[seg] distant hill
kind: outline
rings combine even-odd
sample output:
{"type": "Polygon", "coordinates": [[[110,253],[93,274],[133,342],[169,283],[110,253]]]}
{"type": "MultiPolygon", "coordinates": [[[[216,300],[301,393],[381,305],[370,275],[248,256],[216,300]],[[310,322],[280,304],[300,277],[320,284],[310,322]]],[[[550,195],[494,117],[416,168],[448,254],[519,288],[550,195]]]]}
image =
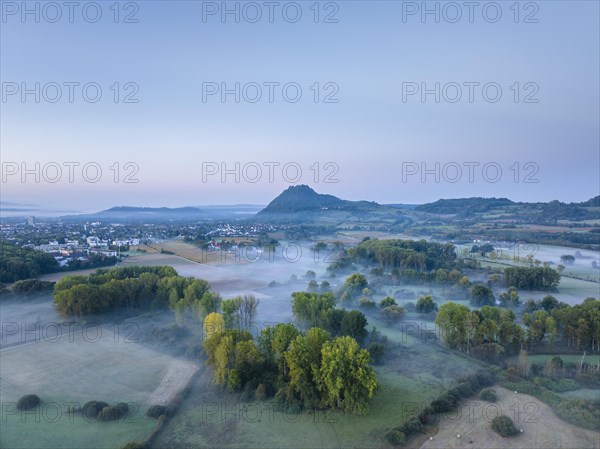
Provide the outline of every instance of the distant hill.
{"type": "Polygon", "coordinates": [[[203,213],[203,211],[195,207],[183,207],[175,208],[161,207],[159,208],[145,207],[121,206],[117,206],[97,213],[100,214],[121,214],[125,213],[130,214],[175,214],[173,215],[182,214],[194,214],[203,213]]]}
{"type": "Polygon", "coordinates": [[[600,195],[587,201],[579,203],[565,203],[555,200],[548,202],[527,203],[523,202],[514,202],[506,198],[485,198],[477,197],[457,199],[441,199],[432,203],[424,204],[416,207],[415,211],[444,215],[456,215],[463,218],[471,217],[475,215],[493,212],[501,212],[505,218],[511,218],[521,222],[555,225],[557,220],[577,221],[598,218],[598,213],[588,208],[600,206],[600,195]]]}
{"type": "Polygon", "coordinates": [[[578,204],[582,205],[580,206],[589,207],[600,207],[600,195],[598,195],[584,202],[578,204]]]}
{"type": "Polygon", "coordinates": [[[446,214],[483,213],[499,207],[504,207],[517,204],[506,198],[493,198],[471,197],[473,198],[451,199],[441,199],[434,202],[417,206],[415,210],[423,212],[442,214],[446,214]]]}
{"type": "Polygon", "coordinates": [[[304,212],[312,212],[330,210],[357,211],[364,208],[383,207],[376,203],[364,201],[352,201],[344,200],[328,194],[319,194],[307,185],[290,186],[272,201],[265,208],[259,212],[259,215],[272,214],[286,214],[304,212]]]}
{"type": "Polygon", "coordinates": [[[67,219],[81,221],[97,220],[97,221],[126,222],[151,222],[174,221],[191,221],[202,220],[211,217],[204,211],[195,207],[179,207],[175,208],[161,207],[156,208],[150,207],[118,206],[109,209],[89,214],[72,215],[59,217],[62,219],[67,219]]]}

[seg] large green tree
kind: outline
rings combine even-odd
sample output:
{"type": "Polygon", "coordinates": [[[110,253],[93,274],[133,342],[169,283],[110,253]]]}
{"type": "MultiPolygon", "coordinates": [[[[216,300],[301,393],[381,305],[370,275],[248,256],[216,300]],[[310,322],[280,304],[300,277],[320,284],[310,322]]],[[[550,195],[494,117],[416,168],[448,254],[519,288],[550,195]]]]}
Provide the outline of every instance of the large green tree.
{"type": "Polygon", "coordinates": [[[377,385],[376,376],[373,368],[369,366],[370,358],[368,351],[361,349],[356,340],[348,336],[344,336],[325,343],[322,348],[322,361],[319,373],[319,382],[324,393],[324,401],[325,405],[356,414],[365,414],[368,410],[368,400],[372,398],[377,385]]]}

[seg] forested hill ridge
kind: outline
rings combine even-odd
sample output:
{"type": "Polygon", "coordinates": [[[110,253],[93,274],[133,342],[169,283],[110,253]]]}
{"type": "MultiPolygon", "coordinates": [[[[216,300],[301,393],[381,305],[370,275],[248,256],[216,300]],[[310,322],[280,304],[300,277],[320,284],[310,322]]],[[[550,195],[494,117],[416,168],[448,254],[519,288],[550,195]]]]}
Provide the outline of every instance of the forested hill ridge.
{"type": "Polygon", "coordinates": [[[362,201],[351,201],[341,199],[332,195],[316,193],[313,189],[306,185],[297,185],[288,188],[267,205],[267,207],[260,211],[259,214],[282,213],[311,212],[325,210],[337,210],[358,211],[356,210],[384,207],[374,202],[362,201]]]}
{"type": "Polygon", "coordinates": [[[506,198],[488,198],[476,197],[456,199],[441,199],[434,202],[420,205],[415,208],[416,211],[439,214],[449,214],[469,215],[500,210],[508,214],[523,216],[542,216],[548,219],[558,219],[570,220],[593,219],[599,217],[600,195],[580,203],[564,203],[556,200],[545,203],[541,202],[532,203],[522,202],[514,202],[506,198]]]}

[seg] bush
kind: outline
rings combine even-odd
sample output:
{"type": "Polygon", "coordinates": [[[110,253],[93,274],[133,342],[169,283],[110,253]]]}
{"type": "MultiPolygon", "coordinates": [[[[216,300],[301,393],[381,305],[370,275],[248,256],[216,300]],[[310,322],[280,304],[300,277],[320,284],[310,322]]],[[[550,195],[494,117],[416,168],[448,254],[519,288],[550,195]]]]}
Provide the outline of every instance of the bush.
{"type": "Polygon", "coordinates": [[[423,432],[424,428],[421,420],[417,417],[413,417],[406,422],[397,429],[405,435],[409,435],[417,433],[423,432]]]}
{"type": "Polygon", "coordinates": [[[388,296],[383,299],[380,302],[379,306],[382,308],[388,307],[393,305],[397,305],[395,299],[389,296],[388,296]]]}
{"type": "Polygon", "coordinates": [[[28,279],[15,282],[12,286],[13,292],[17,294],[30,294],[42,292],[49,292],[53,290],[55,283],[47,281],[42,281],[35,279],[28,279]]]}
{"type": "Polygon", "coordinates": [[[381,309],[381,316],[383,320],[390,321],[396,321],[402,318],[405,312],[405,309],[401,307],[396,305],[392,305],[381,309]]]}
{"type": "Polygon", "coordinates": [[[106,422],[107,421],[118,421],[121,417],[126,416],[129,410],[128,404],[122,402],[112,406],[108,406],[103,408],[97,415],[97,420],[106,422]]]}
{"type": "Polygon", "coordinates": [[[467,382],[461,382],[450,390],[449,389],[449,394],[453,396],[457,399],[465,398],[470,396],[474,393],[471,385],[467,382]]]}
{"type": "Polygon", "coordinates": [[[130,442],[120,447],[122,448],[119,449],[146,449],[146,447],[144,443],[138,442],[130,442]]]}
{"type": "Polygon", "coordinates": [[[20,398],[17,403],[17,410],[30,410],[38,406],[41,402],[40,398],[34,394],[29,394],[20,398]]]}
{"type": "Polygon", "coordinates": [[[424,314],[428,314],[438,310],[438,306],[436,302],[432,298],[430,295],[428,295],[419,298],[416,304],[415,309],[418,313],[424,314]]]}
{"type": "Polygon", "coordinates": [[[496,382],[496,378],[495,374],[491,371],[480,371],[475,374],[479,386],[484,387],[492,385],[496,382]]]}
{"type": "Polygon", "coordinates": [[[396,446],[400,445],[405,444],[406,440],[405,434],[404,433],[397,430],[390,430],[385,436],[386,440],[392,445],[396,446]]]}
{"type": "Polygon", "coordinates": [[[497,400],[497,395],[495,391],[496,390],[489,389],[485,389],[480,392],[479,397],[482,400],[489,402],[496,402],[497,400]]]}
{"type": "Polygon", "coordinates": [[[382,343],[373,342],[372,344],[371,342],[367,348],[373,362],[374,363],[378,363],[382,360],[385,350],[385,345],[382,343]]]}
{"type": "Polygon", "coordinates": [[[166,406],[160,405],[152,405],[148,410],[146,414],[146,416],[150,417],[151,418],[158,419],[161,415],[166,414],[168,410],[166,406]]]}
{"type": "Polygon", "coordinates": [[[104,408],[109,406],[109,404],[105,402],[101,401],[88,401],[82,408],[82,412],[83,416],[89,419],[96,419],[97,417],[104,408]]]}
{"type": "Polygon", "coordinates": [[[554,379],[546,377],[534,377],[533,382],[538,385],[540,385],[554,392],[559,393],[576,390],[580,388],[580,386],[576,380],[567,378],[568,379],[554,379]]]}
{"type": "Polygon", "coordinates": [[[504,437],[508,437],[513,436],[518,434],[519,432],[511,418],[505,415],[500,415],[493,419],[491,425],[493,430],[499,434],[504,437]]]}
{"type": "Polygon", "coordinates": [[[431,402],[431,408],[433,409],[434,413],[442,413],[447,412],[452,410],[452,404],[453,403],[448,400],[447,396],[443,396],[437,399],[436,399],[431,402]]]}
{"type": "Polygon", "coordinates": [[[365,309],[373,309],[377,306],[376,302],[367,297],[361,297],[358,302],[358,307],[365,309]]]}

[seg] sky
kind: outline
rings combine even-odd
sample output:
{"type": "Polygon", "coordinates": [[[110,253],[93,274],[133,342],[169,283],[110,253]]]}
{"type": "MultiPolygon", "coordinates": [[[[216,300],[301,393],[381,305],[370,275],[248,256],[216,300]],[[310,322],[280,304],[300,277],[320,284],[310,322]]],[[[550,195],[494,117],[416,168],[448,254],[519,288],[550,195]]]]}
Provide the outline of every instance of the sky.
{"type": "Polygon", "coordinates": [[[0,35],[2,96],[0,105],[1,201],[32,204],[49,209],[95,211],[118,205],[175,206],[214,204],[265,204],[290,185],[307,184],[319,192],[354,200],[370,200],[382,203],[422,203],[444,198],[480,196],[507,197],[517,201],[584,201],[600,193],[599,1],[487,2],[404,2],[396,1],[204,2],[199,1],[77,2],[71,7],[63,2],[3,2],[0,35]]]}

